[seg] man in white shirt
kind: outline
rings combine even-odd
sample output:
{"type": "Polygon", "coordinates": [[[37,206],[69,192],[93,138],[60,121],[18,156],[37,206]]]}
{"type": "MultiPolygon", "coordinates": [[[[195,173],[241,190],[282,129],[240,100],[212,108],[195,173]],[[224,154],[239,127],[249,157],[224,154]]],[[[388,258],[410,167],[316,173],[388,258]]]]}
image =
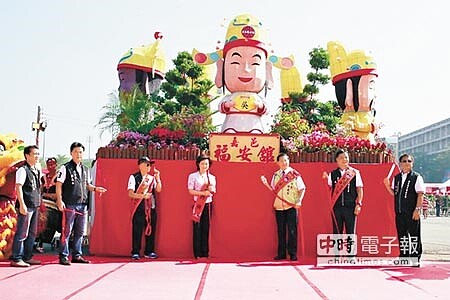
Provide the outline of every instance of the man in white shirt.
{"type": "Polygon", "coordinates": [[[13,242],[11,261],[11,266],[16,267],[28,267],[31,265],[39,265],[41,262],[32,258],[33,254],[33,246],[36,238],[39,215],[38,209],[41,203],[40,187],[41,179],[41,172],[35,167],[39,160],[39,150],[37,146],[33,145],[24,148],[24,154],[26,161],[25,165],[17,170],[16,175],[16,195],[17,193],[16,209],[18,214],[17,219],[17,227],[13,242]]]}
{"type": "Polygon", "coordinates": [[[422,249],[420,223],[420,211],[422,207],[423,195],[425,191],[424,180],[420,174],[412,170],[414,160],[412,156],[408,154],[402,154],[399,159],[401,172],[395,176],[390,185],[389,178],[384,178],[384,183],[387,190],[394,197],[396,218],[396,225],[398,237],[398,242],[400,250],[400,257],[410,257],[417,258],[416,266],[419,266],[422,249]]]}
{"type": "Polygon", "coordinates": [[[285,153],[279,153],[277,157],[277,162],[279,169],[273,174],[270,186],[264,175],[261,178],[262,183],[276,194],[273,205],[276,219],[278,240],[277,254],[273,260],[282,260],[286,259],[286,250],[290,256],[290,260],[294,261],[298,260],[297,254],[298,214],[297,209],[301,206],[306,187],[300,174],[298,171],[290,167],[289,156],[285,153]]]}
{"type": "Polygon", "coordinates": [[[146,156],[139,158],[138,163],[139,171],[130,175],[127,188],[129,197],[133,199],[132,226],[132,259],[136,260],[140,259],[141,244],[143,231],[145,234],[145,242],[144,257],[154,259],[158,258],[155,248],[156,221],[157,221],[155,192],[161,192],[162,188],[160,173],[157,169],[153,168],[153,175],[149,174],[155,161],[151,160],[146,156]]]}
{"type": "Polygon", "coordinates": [[[63,212],[63,229],[61,235],[61,243],[59,251],[59,263],[62,265],[70,265],[71,263],[68,259],[69,253],[69,243],[68,241],[73,231],[72,263],[89,263],[82,255],[82,240],[85,233],[85,229],[87,220],[88,206],[88,191],[104,193],[106,189],[102,187],[92,185],[90,179],[90,175],[87,167],[82,164],[83,153],[85,149],[81,143],[75,142],[71,144],[70,149],[72,160],[62,166],[58,172],[56,186],[56,203],[59,210],[63,212]]]}
{"type": "Polygon", "coordinates": [[[332,201],[333,209],[332,214],[333,234],[343,234],[345,226],[345,234],[354,234],[356,231],[356,217],[361,213],[363,194],[363,182],[359,170],[349,166],[349,157],[347,152],[340,148],[335,154],[335,159],[338,167],[327,176],[328,185],[331,189],[332,193],[332,201]]]}

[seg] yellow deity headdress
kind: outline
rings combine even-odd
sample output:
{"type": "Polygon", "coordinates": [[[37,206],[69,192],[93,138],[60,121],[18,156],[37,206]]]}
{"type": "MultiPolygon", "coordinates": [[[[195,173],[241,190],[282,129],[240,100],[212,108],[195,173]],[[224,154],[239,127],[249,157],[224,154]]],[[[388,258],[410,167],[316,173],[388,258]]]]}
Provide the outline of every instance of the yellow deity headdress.
{"type": "Polygon", "coordinates": [[[363,50],[354,50],[347,53],[344,47],[340,42],[334,41],[329,41],[327,47],[329,56],[331,76],[333,84],[347,78],[364,75],[372,74],[378,76],[376,69],[376,64],[370,53],[367,53],[363,50]]]}
{"type": "Polygon", "coordinates": [[[132,48],[123,55],[118,64],[117,69],[124,68],[128,68],[141,70],[147,72],[158,75],[164,78],[165,71],[166,67],[166,59],[165,54],[160,44],[161,42],[162,36],[159,32],[155,32],[154,36],[156,40],[154,43],[146,46],[132,48]]]}

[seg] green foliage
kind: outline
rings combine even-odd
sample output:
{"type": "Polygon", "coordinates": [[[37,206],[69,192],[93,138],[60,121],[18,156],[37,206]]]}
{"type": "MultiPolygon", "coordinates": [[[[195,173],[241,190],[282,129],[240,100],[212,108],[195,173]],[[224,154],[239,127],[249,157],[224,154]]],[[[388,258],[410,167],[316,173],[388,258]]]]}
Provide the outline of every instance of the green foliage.
{"type": "Polygon", "coordinates": [[[336,101],[332,101],[322,102],[315,98],[320,91],[319,86],[327,84],[330,80],[329,76],[321,73],[321,70],[329,68],[329,60],[327,51],[322,48],[314,48],[309,53],[310,58],[309,62],[313,71],[307,74],[308,83],[304,86],[302,93],[293,93],[289,94],[291,100],[284,103],[283,104],[280,111],[275,118],[275,124],[284,117],[279,115],[288,112],[294,112],[298,113],[300,119],[306,120],[309,128],[313,128],[318,125],[323,124],[325,125],[328,131],[334,133],[336,130],[336,125],[339,123],[342,112],[336,101]]]}
{"type": "Polygon", "coordinates": [[[312,99],[319,93],[319,89],[318,85],[324,85],[328,83],[330,79],[329,76],[321,73],[321,70],[329,68],[329,59],[328,54],[326,50],[322,48],[313,48],[309,53],[309,58],[310,56],[309,62],[314,72],[307,73],[307,78],[310,83],[305,85],[303,92],[308,95],[312,99]]]}
{"type": "Polygon", "coordinates": [[[163,94],[164,103],[162,105],[162,109],[168,114],[181,113],[184,107],[188,107],[189,111],[195,114],[204,114],[209,115],[211,112],[209,106],[209,104],[212,100],[208,94],[209,90],[215,85],[208,79],[203,78],[203,67],[193,62],[192,55],[185,51],[179,53],[173,61],[175,69],[169,70],[166,74],[166,81],[161,86],[161,90],[163,94]]]}
{"type": "Polygon", "coordinates": [[[55,157],[56,158],[58,167],[62,166],[62,165],[71,160],[71,157],[67,155],[60,155],[60,154],[55,157]]]}
{"type": "Polygon", "coordinates": [[[121,113],[120,103],[118,95],[112,92],[109,96],[109,103],[102,107],[103,113],[98,122],[96,126],[100,128],[100,136],[106,131],[111,131],[112,134],[115,135],[120,132],[120,126],[118,122],[118,117],[121,113]]]}
{"type": "Polygon", "coordinates": [[[111,130],[115,136],[121,133],[127,132],[145,134],[154,142],[170,143],[175,141],[185,145],[194,144],[206,147],[208,134],[215,129],[212,125],[211,112],[209,105],[213,100],[208,93],[214,85],[211,80],[204,78],[203,67],[195,63],[188,52],[180,52],[173,61],[175,67],[166,73],[165,80],[161,85],[160,90],[150,95],[143,94],[137,86],[129,93],[111,94],[109,103],[103,107],[104,112],[97,125],[102,131],[111,130]]]}
{"type": "Polygon", "coordinates": [[[436,182],[440,183],[448,179],[448,175],[450,171],[450,150],[449,150],[436,154],[414,153],[414,165],[413,169],[420,173],[423,177],[426,182],[436,182]]]}
{"type": "Polygon", "coordinates": [[[152,110],[157,107],[155,105],[151,100],[150,96],[143,93],[139,90],[136,86],[131,93],[119,93],[120,104],[120,108],[121,112],[118,116],[118,123],[121,131],[126,131],[147,132],[155,126],[151,123],[152,115],[152,110]]]}
{"type": "Polygon", "coordinates": [[[276,115],[271,130],[274,133],[278,133],[282,138],[287,139],[291,137],[293,138],[297,138],[301,135],[306,133],[310,131],[308,123],[305,119],[302,119],[301,114],[297,111],[292,111],[284,112],[282,111],[276,115]]]}
{"type": "Polygon", "coordinates": [[[178,111],[180,110],[181,106],[178,102],[172,101],[167,101],[163,103],[161,107],[164,112],[169,115],[173,115],[174,114],[178,111]]]}
{"type": "MultiPolygon", "coordinates": [[[[208,134],[216,130],[212,123],[212,119],[210,115],[206,115],[201,113],[197,113],[189,107],[183,107],[181,112],[176,112],[163,123],[159,127],[168,129],[173,132],[182,133],[178,142],[184,145],[196,144],[200,149],[208,149],[208,134]]],[[[150,132],[153,134],[158,135],[161,131],[157,129],[150,132]]]]}
{"type": "Polygon", "coordinates": [[[330,132],[335,133],[336,131],[336,125],[340,122],[341,114],[342,116],[342,111],[337,102],[338,101],[329,101],[325,102],[318,102],[317,108],[318,114],[316,114],[314,120],[315,124],[323,123],[330,132]]]}
{"type": "Polygon", "coordinates": [[[104,112],[97,125],[100,129],[102,134],[105,130],[110,130],[114,135],[121,131],[132,131],[146,133],[152,128],[154,128],[156,123],[160,122],[163,117],[158,112],[158,108],[157,95],[145,95],[136,85],[130,93],[122,92],[118,94],[110,93],[110,100],[108,104],[103,107],[104,112]]]}
{"type": "Polygon", "coordinates": [[[308,81],[321,84],[324,85],[328,83],[330,79],[331,78],[327,75],[319,73],[308,73],[307,76],[308,81]]]}
{"type": "Polygon", "coordinates": [[[329,59],[328,52],[324,49],[321,47],[317,47],[319,48],[314,48],[309,52],[309,56],[310,56],[309,62],[313,69],[317,70],[321,70],[326,69],[329,67],[329,59]]]}

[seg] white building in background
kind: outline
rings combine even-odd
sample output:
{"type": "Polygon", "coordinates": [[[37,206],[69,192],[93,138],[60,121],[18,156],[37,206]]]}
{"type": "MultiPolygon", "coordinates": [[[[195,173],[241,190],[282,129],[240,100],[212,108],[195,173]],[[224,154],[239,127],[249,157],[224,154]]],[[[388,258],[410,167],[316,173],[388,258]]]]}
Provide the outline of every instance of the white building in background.
{"type": "Polygon", "coordinates": [[[398,141],[398,153],[405,153],[414,154],[418,153],[431,154],[435,154],[449,150],[450,150],[450,118],[444,120],[425,127],[404,135],[399,136],[398,141]]]}
{"type": "Polygon", "coordinates": [[[381,138],[381,139],[387,146],[387,148],[391,150],[396,160],[398,159],[399,153],[398,144],[398,140],[399,134],[398,134],[387,137],[381,138]]]}

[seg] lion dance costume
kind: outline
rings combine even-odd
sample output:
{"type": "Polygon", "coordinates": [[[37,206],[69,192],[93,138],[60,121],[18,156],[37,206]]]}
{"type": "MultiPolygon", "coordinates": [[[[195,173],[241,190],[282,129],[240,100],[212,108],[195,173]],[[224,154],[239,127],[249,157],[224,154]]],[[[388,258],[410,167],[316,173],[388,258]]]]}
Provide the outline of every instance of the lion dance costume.
{"type": "Polygon", "coordinates": [[[23,141],[19,140],[15,135],[11,134],[4,135],[0,134],[0,260],[8,259],[11,253],[13,239],[15,231],[17,220],[15,207],[14,207],[16,198],[15,187],[15,176],[16,170],[22,165],[24,158],[23,153],[24,145],[23,141]]]}

